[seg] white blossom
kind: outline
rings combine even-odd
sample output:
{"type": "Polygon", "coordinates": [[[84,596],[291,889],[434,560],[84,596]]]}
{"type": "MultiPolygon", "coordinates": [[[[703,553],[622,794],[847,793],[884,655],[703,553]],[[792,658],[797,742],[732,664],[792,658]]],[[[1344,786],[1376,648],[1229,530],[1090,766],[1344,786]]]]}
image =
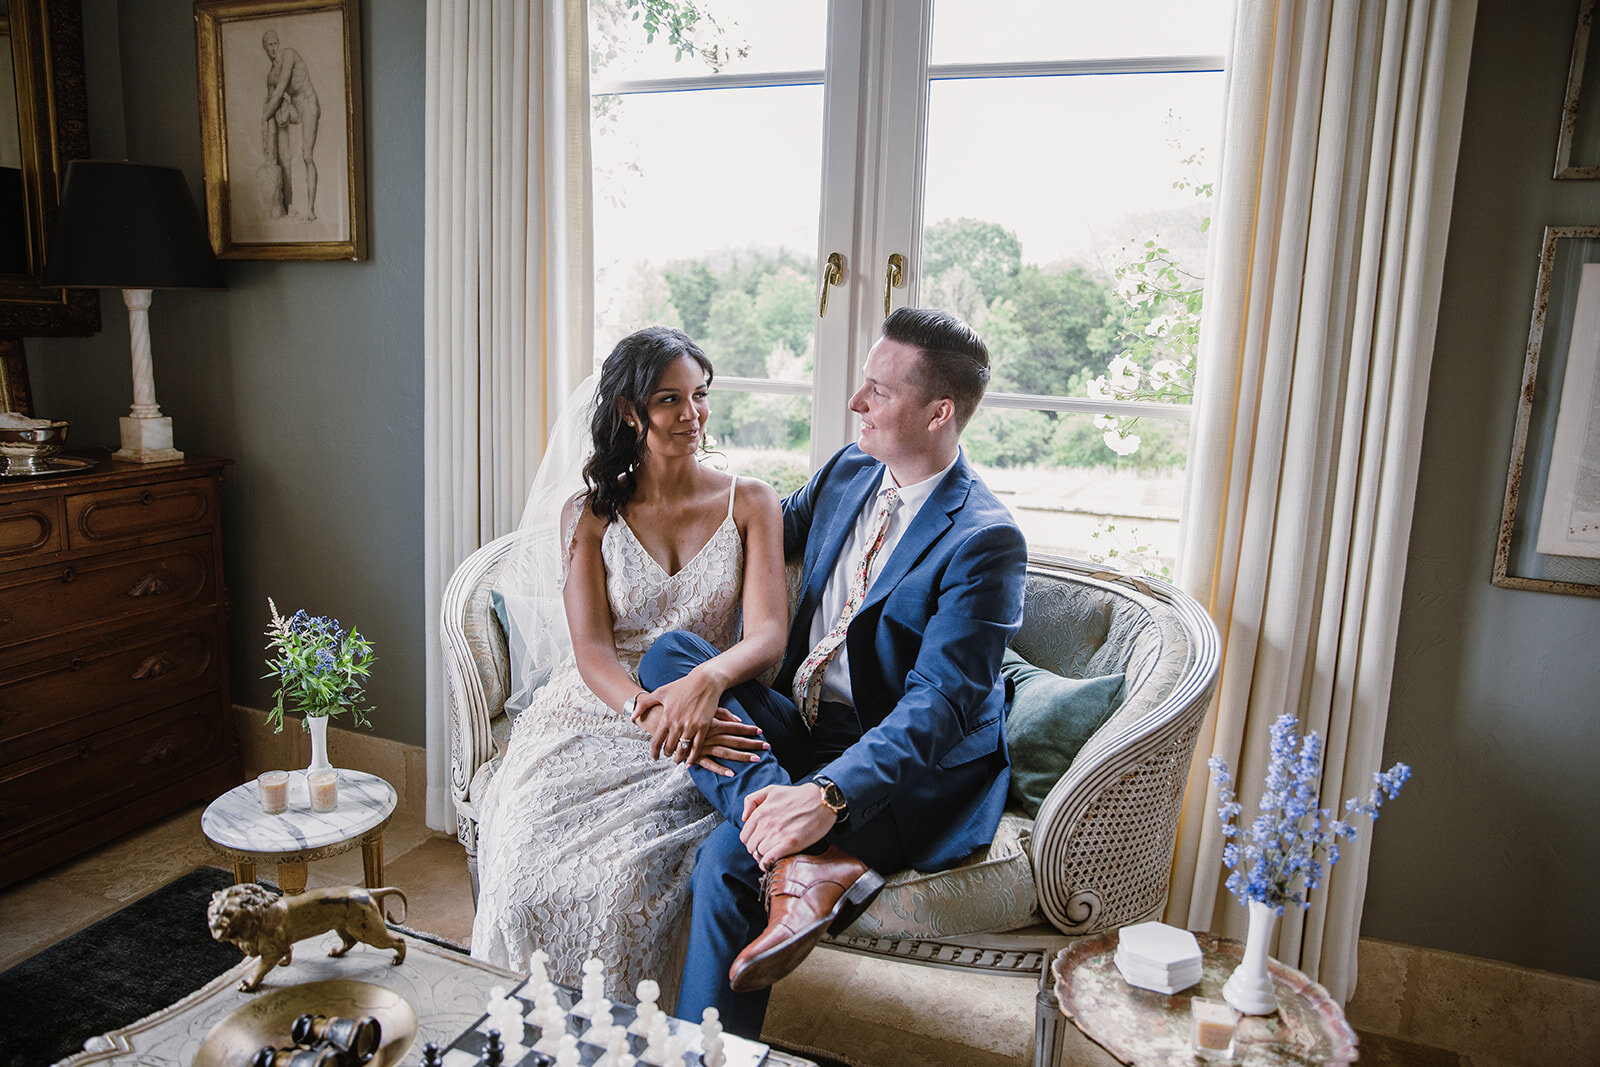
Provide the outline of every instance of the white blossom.
{"type": "Polygon", "coordinates": [[[1103,438],[1105,445],[1120,456],[1128,456],[1138,451],[1141,441],[1139,435],[1127,433],[1119,429],[1105,431],[1103,438]]]}

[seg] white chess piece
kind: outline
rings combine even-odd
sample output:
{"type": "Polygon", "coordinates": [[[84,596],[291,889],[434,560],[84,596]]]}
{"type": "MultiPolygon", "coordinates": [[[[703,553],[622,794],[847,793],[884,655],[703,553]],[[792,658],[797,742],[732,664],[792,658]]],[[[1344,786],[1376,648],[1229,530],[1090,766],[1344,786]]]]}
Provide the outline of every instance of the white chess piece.
{"type": "Polygon", "coordinates": [[[577,1036],[566,1034],[561,1038],[557,1052],[555,1067],[579,1067],[580,1061],[577,1036]]]}
{"type": "Polygon", "coordinates": [[[723,1067],[724,1061],[722,1033],[723,1029],[718,1010],[713,1007],[706,1007],[703,1012],[700,1030],[703,1067],[723,1067]]]}
{"type": "Polygon", "coordinates": [[[666,1064],[677,1064],[686,1053],[692,1042],[692,1037],[680,1030],[669,1035],[665,1044],[666,1064]]]}
{"type": "Polygon", "coordinates": [[[603,998],[604,982],[604,970],[602,962],[597,957],[589,957],[582,966],[583,976],[581,982],[581,1000],[572,1007],[572,1014],[587,1017],[592,1013],[597,1002],[603,998]]]}
{"type": "Polygon", "coordinates": [[[660,1010],[657,1005],[660,993],[659,983],[650,979],[644,979],[639,982],[636,989],[637,1006],[636,1017],[628,1029],[629,1033],[641,1036],[647,1036],[652,1021],[660,1010]]]}
{"type": "Polygon", "coordinates": [[[534,1046],[536,1051],[549,1055],[558,1053],[562,1037],[567,1036],[567,1015],[558,1003],[551,1003],[541,1009],[537,1017],[537,1024],[541,1030],[541,1036],[534,1046]]]}
{"type": "Polygon", "coordinates": [[[541,1010],[547,1010],[552,1007],[559,1007],[559,1002],[557,998],[555,984],[547,978],[537,983],[533,991],[534,1004],[541,1010]]]}
{"type": "Polygon", "coordinates": [[[621,1061],[627,1049],[627,1036],[625,1030],[620,1027],[612,1026],[610,1030],[605,1045],[605,1051],[593,1067],[621,1067],[621,1061]]]}
{"type": "Polygon", "coordinates": [[[536,987],[541,983],[549,980],[547,965],[549,958],[548,953],[542,950],[535,950],[529,955],[528,968],[532,986],[536,987]]]}
{"type": "Polygon", "coordinates": [[[642,1055],[644,1062],[663,1066],[666,1061],[668,1035],[668,1018],[665,1013],[659,1012],[652,1019],[647,1035],[647,1046],[642,1055]]]}
{"type": "Polygon", "coordinates": [[[581,1038],[582,1043],[602,1046],[606,1044],[613,1026],[612,1004],[610,1000],[602,996],[596,1003],[590,1017],[591,1025],[581,1038]]]}

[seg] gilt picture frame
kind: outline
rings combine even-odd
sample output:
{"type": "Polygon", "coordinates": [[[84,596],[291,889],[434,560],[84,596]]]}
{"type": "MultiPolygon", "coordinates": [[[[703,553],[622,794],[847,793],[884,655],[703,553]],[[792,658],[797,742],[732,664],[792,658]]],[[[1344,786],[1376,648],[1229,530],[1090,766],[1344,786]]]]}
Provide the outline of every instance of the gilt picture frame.
{"type": "Polygon", "coordinates": [[[1581,0],[1563,103],[1554,174],[1555,179],[1574,180],[1600,179],[1600,35],[1593,32],[1597,0],[1581,0]]]}
{"type": "Polygon", "coordinates": [[[1550,226],[1545,229],[1527,345],[1492,580],[1499,587],[1600,597],[1600,532],[1589,528],[1600,513],[1600,226],[1550,226]]]}
{"type": "Polygon", "coordinates": [[[212,246],[219,258],[277,260],[361,260],[367,255],[359,0],[197,0],[194,4],[207,221],[212,246]]]}

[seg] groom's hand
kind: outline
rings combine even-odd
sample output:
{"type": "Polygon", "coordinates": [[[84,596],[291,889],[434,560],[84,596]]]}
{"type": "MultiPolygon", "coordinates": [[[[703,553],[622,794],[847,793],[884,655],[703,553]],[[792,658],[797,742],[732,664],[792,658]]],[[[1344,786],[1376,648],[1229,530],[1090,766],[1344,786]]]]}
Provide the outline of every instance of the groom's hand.
{"type": "Polygon", "coordinates": [[[765,871],[783,857],[797,853],[821,840],[835,824],[837,816],[823,802],[821,788],[812,783],[805,782],[797,785],[764,787],[745,797],[741,841],[765,871]]]}

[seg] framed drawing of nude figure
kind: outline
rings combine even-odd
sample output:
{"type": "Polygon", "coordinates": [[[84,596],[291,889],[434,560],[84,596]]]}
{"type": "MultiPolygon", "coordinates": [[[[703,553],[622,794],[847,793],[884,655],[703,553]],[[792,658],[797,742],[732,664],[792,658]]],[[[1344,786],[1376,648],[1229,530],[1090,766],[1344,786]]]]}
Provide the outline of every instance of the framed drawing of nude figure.
{"type": "Polygon", "coordinates": [[[195,0],[195,13],[206,201],[210,239],[217,256],[230,259],[305,260],[363,259],[366,255],[366,231],[358,0],[195,0]]]}

